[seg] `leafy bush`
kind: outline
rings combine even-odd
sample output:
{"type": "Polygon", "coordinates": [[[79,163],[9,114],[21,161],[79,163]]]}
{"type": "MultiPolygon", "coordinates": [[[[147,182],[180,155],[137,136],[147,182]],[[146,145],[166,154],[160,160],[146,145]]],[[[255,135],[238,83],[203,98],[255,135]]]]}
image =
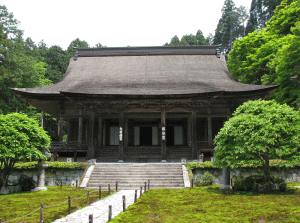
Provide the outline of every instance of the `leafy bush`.
{"type": "MultiPolygon", "coordinates": [[[[75,163],[57,162],[47,162],[46,160],[46,164],[48,164],[48,168],[63,169],[82,169],[84,170],[90,166],[92,164],[86,163],[75,163]]],[[[36,161],[32,162],[18,163],[16,163],[14,167],[14,169],[22,170],[33,169],[37,167],[35,166],[39,163],[36,161]]]]}
{"type": "Polygon", "coordinates": [[[199,184],[201,186],[205,186],[212,185],[215,179],[215,178],[211,173],[207,172],[205,172],[204,175],[200,174],[197,175],[196,184],[199,184]]]}
{"type": "MultiPolygon", "coordinates": [[[[206,161],[202,163],[194,162],[190,162],[186,164],[187,169],[191,169],[191,170],[199,168],[204,169],[222,169],[222,167],[216,165],[214,162],[210,161],[206,161]]],[[[280,169],[283,168],[287,169],[292,168],[295,166],[300,166],[300,163],[295,163],[285,160],[277,159],[273,159],[269,161],[271,169],[272,168],[280,169]]],[[[242,163],[239,163],[240,168],[261,168],[262,166],[262,165],[256,162],[250,163],[249,162],[245,163],[241,162],[242,163]]]]}
{"type": "Polygon", "coordinates": [[[278,190],[283,192],[287,190],[287,186],[286,182],[282,179],[277,177],[272,176],[270,181],[267,180],[264,175],[253,175],[248,177],[244,178],[237,179],[234,184],[234,190],[243,191],[253,191],[257,192],[262,191],[262,192],[278,190]]]}
{"type": "Polygon", "coordinates": [[[35,188],[36,184],[36,182],[32,179],[34,178],[25,175],[21,175],[20,180],[19,178],[19,183],[21,187],[22,191],[30,191],[30,190],[35,188]]]}

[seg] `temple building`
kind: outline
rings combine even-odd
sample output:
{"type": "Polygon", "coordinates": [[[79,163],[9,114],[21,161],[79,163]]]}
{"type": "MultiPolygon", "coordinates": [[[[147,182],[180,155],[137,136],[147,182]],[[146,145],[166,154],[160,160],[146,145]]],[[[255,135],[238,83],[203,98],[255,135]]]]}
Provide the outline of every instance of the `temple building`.
{"type": "Polygon", "coordinates": [[[198,158],[200,154],[204,154],[205,160],[210,160],[214,151],[214,145],[213,140],[225,121],[229,119],[237,107],[248,100],[265,99],[276,90],[277,86],[250,85],[236,82],[231,76],[227,68],[225,60],[220,58],[218,46],[179,46],[177,47],[140,47],[104,48],[79,48],[71,59],[66,73],[59,83],[47,86],[32,88],[15,88],[11,91],[22,100],[42,111],[47,113],[59,119],[59,142],[53,142],[50,150],[53,154],[68,152],[72,152],[76,160],[77,153],[84,152],[86,159],[95,159],[99,162],[144,162],[177,161],[183,158],[194,160],[198,158]],[[68,133],[63,132],[63,122],[68,122],[68,133]],[[67,141],[63,141],[63,135],[67,133],[67,141]]]}

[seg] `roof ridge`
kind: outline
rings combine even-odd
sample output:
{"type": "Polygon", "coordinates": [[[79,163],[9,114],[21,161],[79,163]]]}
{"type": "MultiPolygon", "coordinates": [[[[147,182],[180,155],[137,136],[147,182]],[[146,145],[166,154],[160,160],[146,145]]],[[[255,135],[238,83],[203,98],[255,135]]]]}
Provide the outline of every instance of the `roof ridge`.
{"type": "Polygon", "coordinates": [[[137,56],[160,55],[215,55],[219,58],[220,51],[219,50],[219,45],[198,45],[196,46],[163,46],[141,47],[112,47],[90,48],[74,48],[75,52],[74,60],[76,60],[80,57],[92,57],[115,56],[137,56]]]}

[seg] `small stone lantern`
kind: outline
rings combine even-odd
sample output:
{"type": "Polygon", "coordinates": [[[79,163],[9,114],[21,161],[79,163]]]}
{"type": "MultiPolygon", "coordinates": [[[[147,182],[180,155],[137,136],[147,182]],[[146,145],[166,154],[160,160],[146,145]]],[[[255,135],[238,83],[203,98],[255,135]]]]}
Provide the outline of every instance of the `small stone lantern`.
{"type": "Polygon", "coordinates": [[[200,156],[199,154],[199,162],[202,163],[203,163],[204,159],[204,157],[203,152],[200,156]]]}
{"type": "MultiPolygon", "coordinates": [[[[45,160],[39,160],[37,166],[36,166],[38,169],[38,183],[37,187],[31,190],[33,192],[39,191],[42,190],[44,191],[48,189],[45,186],[45,168],[48,167],[48,164],[45,163],[45,160]]],[[[47,153],[46,152],[44,148],[43,150],[43,154],[47,153]]]]}

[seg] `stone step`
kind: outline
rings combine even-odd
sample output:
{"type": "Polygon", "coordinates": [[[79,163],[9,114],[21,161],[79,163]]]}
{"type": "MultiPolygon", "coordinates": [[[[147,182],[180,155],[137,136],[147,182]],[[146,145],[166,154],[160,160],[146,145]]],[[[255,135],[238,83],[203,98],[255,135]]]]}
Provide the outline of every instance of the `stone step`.
{"type": "MultiPolygon", "coordinates": [[[[116,184],[117,181],[119,185],[119,183],[122,184],[127,184],[139,182],[144,183],[144,182],[148,183],[148,180],[146,179],[118,179],[114,180],[110,179],[106,179],[100,180],[96,179],[92,179],[88,182],[88,186],[90,184],[116,184]]],[[[150,184],[153,183],[158,183],[156,182],[163,183],[171,183],[175,182],[178,183],[182,183],[182,179],[166,180],[162,179],[160,180],[150,180],[150,184]]]]}
{"type": "Polygon", "coordinates": [[[101,179],[112,178],[117,178],[132,179],[137,178],[154,179],[167,179],[182,178],[182,175],[163,175],[144,174],[142,175],[130,175],[126,174],[118,175],[107,173],[103,173],[105,174],[92,174],[90,178],[97,178],[101,179]]]}
{"type": "Polygon", "coordinates": [[[116,181],[118,182],[118,189],[138,189],[150,180],[150,188],[182,188],[184,187],[181,163],[171,164],[151,164],[147,163],[139,164],[136,163],[132,164],[116,163],[102,164],[104,163],[99,164],[97,163],[94,168],[89,180],[87,187],[91,189],[93,188],[98,189],[100,184],[104,190],[108,189],[108,185],[110,183],[111,189],[115,189],[116,181]]]}
{"type": "MultiPolygon", "coordinates": [[[[155,188],[172,187],[179,187],[183,188],[182,184],[180,183],[163,183],[151,184],[150,182],[150,188],[155,188]]],[[[144,183],[133,183],[131,184],[118,184],[118,190],[120,189],[133,188],[131,187],[137,188],[144,187],[144,183]]],[[[99,189],[99,186],[101,186],[102,190],[108,190],[108,184],[90,184],[89,183],[88,188],[95,188],[99,189]]],[[[111,190],[115,190],[116,189],[116,185],[114,184],[110,184],[110,188],[111,190]]],[[[148,185],[147,186],[148,188],[148,185]]]]}
{"type": "MultiPolygon", "coordinates": [[[[118,179],[114,180],[109,179],[99,180],[93,180],[93,179],[89,181],[88,185],[91,184],[116,184],[116,182],[123,184],[123,183],[127,184],[139,182],[144,183],[144,182],[148,183],[148,180],[146,179],[133,179],[129,180],[125,179],[126,180],[118,179]]],[[[182,179],[175,179],[173,180],[150,180],[150,184],[153,183],[161,182],[166,183],[171,183],[175,182],[178,183],[182,183],[182,179]]]]}
{"type": "Polygon", "coordinates": [[[156,170],[154,171],[148,170],[150,171],[137,171],[133,170],[123,171],[115,171],[103,170],[99,171],[95,170],[97,171],[93,171],[93,173],[98,174],[103,174],[110,173],[115,175],[116,174],[122,175],[123,174],[129,174],[133,175],[138,174],[142,175],[144,174],[161,175],[171,175],[175,174],[179,175],[182,174],[182,170],[180,171],[164,171],[166,170],[160,171],[156,170]]]}
{"type": "MultiPolygon", "coordinates": [[[[180,186],[166,186],[160,185],[162,186],[153,186],[153,188],[150,184],[150,189],[181,189],[184,187],[180,186]]],[[[140,192],[140,187],[138,186],[127,186],[129,187],[118,188],[118,192],[120,190],[128,190],[132,189],[134,190],[136,189],[138,193],[136,194],[138,195],[137,198],[139,198],[140,192]]],[[[87,187],[87,189],[92,190],[99,190],[99,187],[87,187]]],[[[104,190],[108,190],[108,188],[101,187],[103,191],[104,190]]],[[[115,188],[111,188],[111,191],[115,191],[115,188]]],[[[143,188],[143,193],[144,191],[144,186],[143,188]]],[[[148,186],[147,189],[148,191],[148,186]]]]}

